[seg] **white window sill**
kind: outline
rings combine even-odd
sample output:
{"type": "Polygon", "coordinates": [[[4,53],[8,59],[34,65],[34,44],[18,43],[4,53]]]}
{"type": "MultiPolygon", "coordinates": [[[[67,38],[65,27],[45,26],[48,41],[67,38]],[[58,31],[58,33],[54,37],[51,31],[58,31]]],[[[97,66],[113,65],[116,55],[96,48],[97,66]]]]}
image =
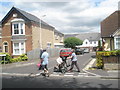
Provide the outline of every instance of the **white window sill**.
{"type": "Polygon", "coordinates": [[[12,34],[12,36],[17,36],[21,35],[21,36],[26,34],[12,34]]]}

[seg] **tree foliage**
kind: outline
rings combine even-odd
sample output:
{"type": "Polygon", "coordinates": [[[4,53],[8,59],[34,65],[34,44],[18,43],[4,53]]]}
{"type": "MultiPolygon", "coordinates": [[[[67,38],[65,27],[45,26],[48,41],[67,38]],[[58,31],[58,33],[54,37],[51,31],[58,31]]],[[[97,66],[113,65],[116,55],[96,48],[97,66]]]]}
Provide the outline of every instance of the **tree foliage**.
{"type": "Polygon", "coordinates": [[[80,45],[82,45],[83,41],[78,38],[74,37],[68,37],[70,38],[66,38],[64,41],[64,44],[66,48],[73,48],[74,50],[75,46],[80,45]]]}

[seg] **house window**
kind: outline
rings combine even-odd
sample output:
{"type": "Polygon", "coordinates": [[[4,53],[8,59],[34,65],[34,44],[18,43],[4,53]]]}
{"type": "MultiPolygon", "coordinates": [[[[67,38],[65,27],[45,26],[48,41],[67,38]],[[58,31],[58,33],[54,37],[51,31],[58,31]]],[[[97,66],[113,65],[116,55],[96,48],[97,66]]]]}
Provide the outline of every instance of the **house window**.
{"type": "Polygon", "coordinates": [[[94,44],[96,44],[96,41],[94,41],[94,44]]]}
{"type": "Polygon", "coordinates": [[[12,24],[12,35],[25,35],[25,24],[23,19],[19,19],[18,18],[11,20],[12,24]]]}
{"type": "Polygon", "coordinates": [[[85,43],[88,44],[88,42],[85,43]]]}
{"type": "Polygon", "coordinates": [[[17,17],[17,16],[16,12],[14,15],[13,13],[13,17],[17,17]]]}
{"type": "Polygon", "coordinates": [[[13,54],[16,55],[20,55],[25,53],[25,43],[23,42],[14,42],[13,45],[13,54]]]}
{"type": "Polygon", "coordinates": [[[3,45],[3,50],[5,51],[2,51],[7,53],[8,51],[8,43],[6,42],[5,41],[3,45]]]}
{"type": "Polygon", "coordinates": [[[14,31],[14,34],[19,34],[19,27],[18,29],[19,24],[13,24],[14,28],[13,27],[14,31]]]}
{"type": "Polygon", "coordinates": [[[120,38],[116,38],[116,49],[119,49],[120,47],[120,38]]]}
{"type": "Polygon", "coordinates": [[[90,41],[90,44],[92,44],[92,41],[90,41]]]}
{"type": "Polygon", "coordinates": [[[12,35],[25,35],[25,30],[24,27],[25,29],[24,23],[13,23],[12,26],[12,35]]]}
{"type": "Polygon", "coordinates": [[[60,37],[60,42],[63,42],[63,37],[60,37]]]}
{"type": "Polygon", "coordinates": [[[47,48],[50,48],[51,46],[51,42],[48,42],[47,44],[47,48]]]}
{"type": "Polygon", "coordinates": [[[56,33],[55,38],[57,41],[59,37],[56,33]]]}
{"type": "Polygon", "coordinates": [[[22,35],[23,33],[23,23],[20,23],[20,29],[22,35]]]}

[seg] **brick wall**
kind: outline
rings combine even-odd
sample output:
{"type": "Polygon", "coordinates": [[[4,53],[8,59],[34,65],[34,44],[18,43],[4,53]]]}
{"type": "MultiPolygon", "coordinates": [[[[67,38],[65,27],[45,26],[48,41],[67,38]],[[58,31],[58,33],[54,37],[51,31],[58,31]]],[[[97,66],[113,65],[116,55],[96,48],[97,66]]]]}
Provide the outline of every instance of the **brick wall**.
{"type": "Polygon", "coordinates": [[[17,18],[21,18],[25,20],[25,33],[26,41],[25,42],[26,46],[25,44],[26,48],[26,52],[29,51],[33,50],[32,49],[32,30],[31,25],[32,25],[30,21],[28,20],[23,16],[21,14],[14,11],[8,16],[8,17],[2,24],[2,43],[6,41],[7,41],[9,46],[7,47],[9,48],[8,52],[11,56],[13,54],[13,50],[12,46],[13,48],[12,44],[12,40],[11,42],[12,38],[12,25],[11,20],[15,19],[13,17],[14,12],[15,13],[17,13],[17,18]]]}

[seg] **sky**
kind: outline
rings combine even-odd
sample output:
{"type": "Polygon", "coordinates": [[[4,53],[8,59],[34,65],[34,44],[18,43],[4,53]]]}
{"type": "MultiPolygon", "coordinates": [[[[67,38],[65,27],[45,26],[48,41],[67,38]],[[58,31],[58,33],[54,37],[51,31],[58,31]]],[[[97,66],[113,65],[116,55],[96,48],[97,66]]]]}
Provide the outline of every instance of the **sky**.
{"type": "Polygon", "coordinates": [[[118,4],[119,0],[0,0],[0,8],[3,10],[0,10],[0,22],[3,18],[13,6],[20,9],[32,14],[40,18],[47,23],[52,26],[56,28],[55,29],[65,34],[82,33],[87,33],[100,32],[100,22],[117,10],[118,10],[118,4]],[[45,17],[41,17],[44,16],[45,14],[45,17]]]}

